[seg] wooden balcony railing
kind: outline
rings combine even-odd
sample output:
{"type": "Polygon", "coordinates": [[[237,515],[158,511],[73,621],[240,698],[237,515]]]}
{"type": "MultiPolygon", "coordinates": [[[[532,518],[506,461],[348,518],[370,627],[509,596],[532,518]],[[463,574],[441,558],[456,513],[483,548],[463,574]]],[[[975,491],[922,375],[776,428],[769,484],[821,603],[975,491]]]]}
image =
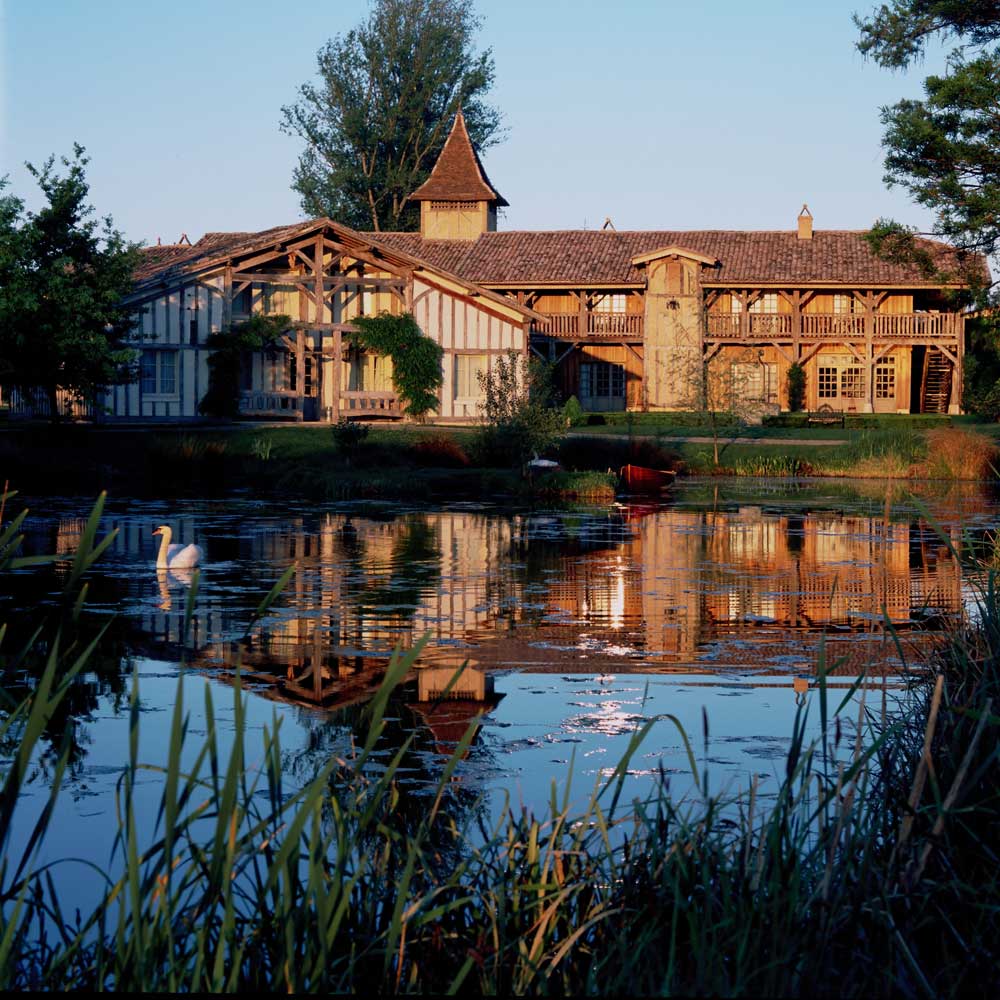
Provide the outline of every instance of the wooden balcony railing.
{"type": "MultiPolygon", "coordinates": [[[[798,335],[802,340],[836,339],[849,338],[863,341],[869,333],[868,317],[865,313],[845,314],[826,314],[802,313],[800,329],[796,332],[794,315],[785,313],[773,314],[749,314],[745,317],[740,314],[708,312],[706,316],[707,337],[714,340],[770,339],[775,337],[790,338],[798,335]]],[[[923,340],[958,340],[964,332],[964,319],[961,314],[945,313],[876,314],[871,315],[871,335],[876,339],[923,340]]]]}
{"type": "Polygon", "coordinates": [[[589,337],[628,338],[641,338],[643,334],[643,314],[603,313],[591,312],[586,314],[585,322],[581,322],[581,314],[547,314],[547,321],[542,327],[540,332],[556,337],[565,338],[589,337]]]}

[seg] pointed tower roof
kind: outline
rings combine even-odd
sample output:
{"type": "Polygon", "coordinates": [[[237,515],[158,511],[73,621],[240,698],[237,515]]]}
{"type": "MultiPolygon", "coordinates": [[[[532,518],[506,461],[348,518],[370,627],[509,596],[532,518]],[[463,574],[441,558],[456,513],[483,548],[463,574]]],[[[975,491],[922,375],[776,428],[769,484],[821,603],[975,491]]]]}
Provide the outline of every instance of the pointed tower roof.
{"type": "Polygon", "coordinates": [[[463,113],[459,108],[448,137],[427,181],[409,195],[409,200],[416,201],[432,200],[449,201],[491,201],[500,206],[508,206],[507,202],[491,184],[468,135],[463,113]]]}

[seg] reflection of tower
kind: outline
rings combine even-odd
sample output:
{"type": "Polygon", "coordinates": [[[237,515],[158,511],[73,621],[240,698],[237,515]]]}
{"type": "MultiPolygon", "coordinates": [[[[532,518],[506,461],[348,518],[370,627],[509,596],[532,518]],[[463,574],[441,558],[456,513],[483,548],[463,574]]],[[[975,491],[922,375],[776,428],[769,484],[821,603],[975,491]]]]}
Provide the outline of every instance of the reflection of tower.
{"type": "Polygon", "coordinates": [[[424,667],[417,670],[417,700],[411,706],[423,719],[433,734],[437,751],[449,757],[453,748],[464,736],[474,719],[493,710],[504,697],[495,693],[493,676],[481,670],[458,663],[455,667],[424,667]]]}

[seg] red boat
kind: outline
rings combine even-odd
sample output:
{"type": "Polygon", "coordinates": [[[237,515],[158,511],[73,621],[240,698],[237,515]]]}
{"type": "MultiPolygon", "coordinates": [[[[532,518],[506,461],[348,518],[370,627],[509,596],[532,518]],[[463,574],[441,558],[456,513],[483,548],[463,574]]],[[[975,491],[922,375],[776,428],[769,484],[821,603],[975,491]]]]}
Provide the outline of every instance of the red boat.
{"type": "Polygon", "coordinates": [[[623,486],[627,493],[650,494],[660,493],[672,485],[675,477],[675,472],[671,470],[661,470],[632,465],[625,465],[621,470],[620,475],[623,486]]]}

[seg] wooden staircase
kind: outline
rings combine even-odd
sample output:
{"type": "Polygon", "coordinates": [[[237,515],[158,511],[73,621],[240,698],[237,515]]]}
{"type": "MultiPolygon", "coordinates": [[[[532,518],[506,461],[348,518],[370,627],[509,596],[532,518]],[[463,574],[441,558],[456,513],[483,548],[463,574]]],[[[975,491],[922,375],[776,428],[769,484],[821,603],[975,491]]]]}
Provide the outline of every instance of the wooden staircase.
{"type": "Polygon", "coordinates": [[[948,413],[952,383],[952,362],[936,347],[928,347],[923,368],[921,387],[921,413],[948,413]]]}

